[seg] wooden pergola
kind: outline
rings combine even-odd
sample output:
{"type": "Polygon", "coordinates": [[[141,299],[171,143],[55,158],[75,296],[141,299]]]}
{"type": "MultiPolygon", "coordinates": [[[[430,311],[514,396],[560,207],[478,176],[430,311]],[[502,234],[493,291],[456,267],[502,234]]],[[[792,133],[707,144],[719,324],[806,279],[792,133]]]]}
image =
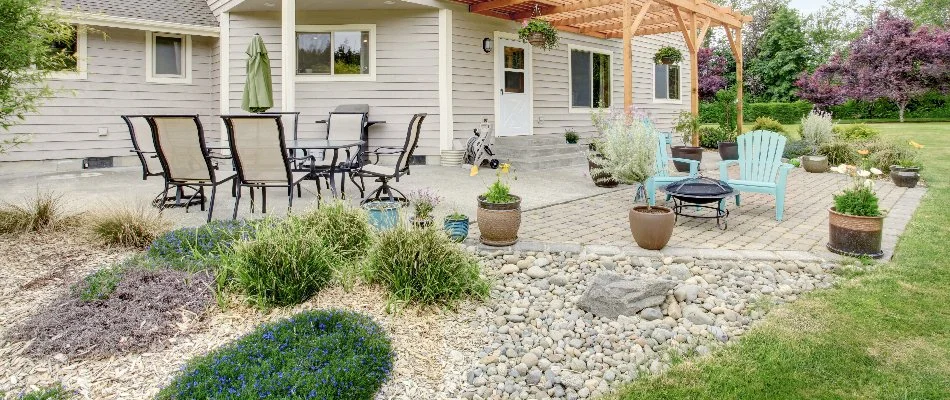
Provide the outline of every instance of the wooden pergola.
{"type": "Polygon", "coordinates": [[[628,111],[633,104],[632,91],[632,39],[636,36],[681,32],[690,54],[691,86],[691,114],[698,116],[699,105],[698,92],[698,49],[711,28],[722,27],[736,59],[737,68],[738,128],[742,130],[742,79],[743,67],[741,42],[742,38],[741,27],[752,18],[727,7],[719,6],[707,0],[455,0],[469,5],[470,12],[511,20],[534,18],[546,20],[560,30],[600,38],[623,38],[624,78],[624,106],[628,111]]]}

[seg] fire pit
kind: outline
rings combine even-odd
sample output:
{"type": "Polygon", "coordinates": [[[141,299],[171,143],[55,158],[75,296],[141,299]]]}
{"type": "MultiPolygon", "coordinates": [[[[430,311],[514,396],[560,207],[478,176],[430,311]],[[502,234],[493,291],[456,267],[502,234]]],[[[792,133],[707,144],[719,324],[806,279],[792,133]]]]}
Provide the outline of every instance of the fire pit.
{"type": "Polygon", "coordinates": [[[698,177],[675,182],[665,187],[664,191],[673,198],[673,210],[676,216],[687,216],[685,217],[715,219],[719,228],[724,230],[728,227],[725,218],[729,215],[729,211],[720,206],[724,198],[734,195],[734,189],[726,183],[721,181],[704,177],[698,177]],[[689,207],[713,210],[715,215],[706,215],[688,214],[683,211],[689,207]],[[705,204],[715,203],[717,206],[709,206],[705,204]]]}

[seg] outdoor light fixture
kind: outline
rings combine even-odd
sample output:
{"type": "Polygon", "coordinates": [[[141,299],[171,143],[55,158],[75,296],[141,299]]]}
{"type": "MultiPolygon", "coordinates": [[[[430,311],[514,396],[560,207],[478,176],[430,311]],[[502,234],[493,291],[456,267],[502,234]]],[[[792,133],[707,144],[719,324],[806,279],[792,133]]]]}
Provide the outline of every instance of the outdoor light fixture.
{"type": "Polygon", "coordinates": [[[493,40],[489,38],[484,38],[482,42],[483,50],[485,53],[489,53],[492,51],[493,47],[493,40]]]}

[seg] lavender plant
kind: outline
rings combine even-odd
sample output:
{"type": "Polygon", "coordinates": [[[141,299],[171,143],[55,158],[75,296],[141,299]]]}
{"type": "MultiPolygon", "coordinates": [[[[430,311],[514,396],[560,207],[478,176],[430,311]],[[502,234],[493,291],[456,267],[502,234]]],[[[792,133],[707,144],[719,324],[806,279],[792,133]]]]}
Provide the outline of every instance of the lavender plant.
{"type": "Polygon", "coordinates": [[[415,212],[415,218],[423,220],[428,219],[432,217],[432,213],[437,205],[441,203],[442,198],[432,191],[428,189],[420,189],[409,194],[409,201],[415,212]]]}
{"type": "Polygon", "coordinates": [[[834,138],[834,130],[835,126],[830,113],[818,110],[813,110],[801,120],[801,130],[802,140],[806,142],[811,148],[813,156],[817,154],[822,146],[831,142],[834,138]]]}

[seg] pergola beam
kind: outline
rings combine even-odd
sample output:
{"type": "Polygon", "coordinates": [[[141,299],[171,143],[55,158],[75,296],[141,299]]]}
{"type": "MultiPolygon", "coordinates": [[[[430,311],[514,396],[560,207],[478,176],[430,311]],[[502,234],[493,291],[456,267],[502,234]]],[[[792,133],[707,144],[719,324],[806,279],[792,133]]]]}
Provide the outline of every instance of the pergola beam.
{"type": "Polygon", "coordinates": [[[475,13],[481,13],[507,7],[514,6],[527,3],[532,2],[532,0],[491,0],[485,2],[473,4],[469,6],[469,11],[475,13]]]}

